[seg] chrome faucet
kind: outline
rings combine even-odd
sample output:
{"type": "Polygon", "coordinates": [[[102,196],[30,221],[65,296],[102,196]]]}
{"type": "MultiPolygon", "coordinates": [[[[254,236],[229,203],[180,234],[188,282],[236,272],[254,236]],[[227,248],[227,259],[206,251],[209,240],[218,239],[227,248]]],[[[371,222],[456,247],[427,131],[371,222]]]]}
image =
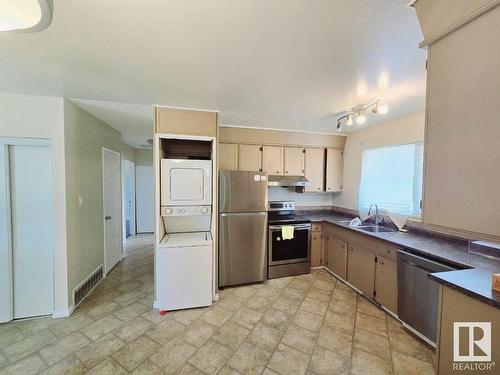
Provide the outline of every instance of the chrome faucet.
{"type": "Polygon", "coordinates": [[[380,218],[378,205],[376,204],[371,204],[371,205],[368,212],[368,216],[372,215],[371,214],[371,210],[374,205],[375,207],[375,225],[379,225],[384,220],[380,218]]]}

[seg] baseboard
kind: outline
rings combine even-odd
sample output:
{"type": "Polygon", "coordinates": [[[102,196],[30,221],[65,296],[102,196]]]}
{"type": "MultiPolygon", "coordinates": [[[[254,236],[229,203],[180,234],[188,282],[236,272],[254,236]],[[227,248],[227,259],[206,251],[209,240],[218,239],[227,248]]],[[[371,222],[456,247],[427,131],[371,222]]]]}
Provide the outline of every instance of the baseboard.
{"type": "Polygon", "coordinates": [[[155,299],[153,303],[153,308],[156,309],[158,309],[158,303],[155,299]]]}
{"type": "Polygon", "coordinates": [[[76,306],[72,305],[71,306],[67,308],[54,310],[53,315],[52,313],[52,318],[56,319],[59,318],[69,317],[73,312],[76,306]]]}

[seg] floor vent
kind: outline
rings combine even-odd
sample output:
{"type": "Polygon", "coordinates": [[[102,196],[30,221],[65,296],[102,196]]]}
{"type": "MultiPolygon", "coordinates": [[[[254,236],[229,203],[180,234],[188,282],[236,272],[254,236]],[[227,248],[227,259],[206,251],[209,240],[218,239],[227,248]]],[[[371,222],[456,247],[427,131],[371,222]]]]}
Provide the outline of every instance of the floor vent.
{"type": "Polygon", "coordinates": [[[103,278],[103,268],[101,265],[93,274],[88,277],[88,279],[83,282],[79,287],[74,290],[74,307],[78,306],[83,300],[95,287],[103,278]]]}

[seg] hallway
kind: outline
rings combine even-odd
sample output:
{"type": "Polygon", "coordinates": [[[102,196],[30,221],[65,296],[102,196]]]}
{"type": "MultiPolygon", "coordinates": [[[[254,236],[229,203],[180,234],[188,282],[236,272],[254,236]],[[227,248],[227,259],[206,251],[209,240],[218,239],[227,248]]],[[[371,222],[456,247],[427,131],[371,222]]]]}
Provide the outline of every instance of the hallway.
{"type": "Polygon", "coordinates": [[[323,270],[313,270],[311,274],[272,280],[266,283],[225,289],[221,292],[221,300],[209,308],[185,310],[160,316],[152,307],[153,299],[153,235],[133,237],[128,243],[124,258],[98,287],[68,319],[41,319],[15,322],[0,326],[0,374],[184,374],[220,374],[227,375],[250,374],[280,375],[297,374],[321,375],[334,374],[374,375],[379,374],[422,375],[434,373],[435,353],[403,330],[397,321],[323,270]]]}

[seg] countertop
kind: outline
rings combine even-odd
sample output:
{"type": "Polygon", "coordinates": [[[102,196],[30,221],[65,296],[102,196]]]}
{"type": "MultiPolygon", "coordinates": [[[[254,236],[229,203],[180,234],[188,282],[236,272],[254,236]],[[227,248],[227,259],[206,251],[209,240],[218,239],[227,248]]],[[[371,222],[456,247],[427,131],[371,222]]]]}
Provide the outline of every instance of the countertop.
{"type": "Polygon", "coordinates": [[[465,269],[467,270],[452,271],[429,274],[428,278],[459,291],[471,297],[482,301],[490,305],[500,309],[500,293],[491,289],[491,272],[486,271],[479,269],[465,269]]]}
{"type": "Polygon", "coordinates": [[[500,259],[491,258],[468,252],[468,245],[467,241],[444,237],[425,232],[410,232],[406,233],[400,232],[376,233],[366,232],[339,221],[349,220],[353,217],[332,212],[330,213],[301,213],[300,216],[308,218],[313,222],[324,222],[334,224],[361,234],[378,239],[413,253],[419,255],[454,266],[461,270],[433,274],[432,279],[442,284],[452,287],[484,302],[500,308],[500,293],[491,291],[491,274],[500,272],[500,259]]]}

